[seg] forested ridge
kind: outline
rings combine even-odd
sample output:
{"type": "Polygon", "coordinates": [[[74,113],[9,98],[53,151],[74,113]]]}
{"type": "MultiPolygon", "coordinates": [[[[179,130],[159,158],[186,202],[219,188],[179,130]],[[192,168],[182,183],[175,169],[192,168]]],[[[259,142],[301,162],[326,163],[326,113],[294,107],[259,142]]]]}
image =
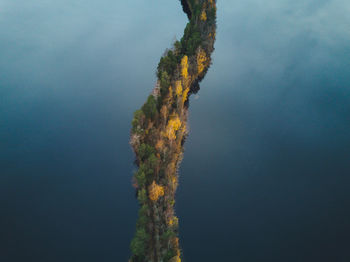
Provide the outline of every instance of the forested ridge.
{"type": "Polygon", "coordinates": [[[166,50],[165,55],[161,58],[157,68],[157,84],[142,107],[134,113],[132,124],[130,143],[135,153],[135,163],[138,168],[133,177],[133,181],[140,207],[136,227],[135,235],[130,245],[132,254],[129,262],[181,262],[181,253],[178,236],[178,219],[175,215],[174,207],[175,201],[175,194],[178,183],[178,167],[183,155],[183,144],[188,133],[187,124],[189,96],[199,90],[199,83],[204,77],[211,63],[211,55],[214,49],[216,29],[216,0],[181,0],[182,7],[189,19],[182,38],[174,43],[173,47],[166,50]]]}

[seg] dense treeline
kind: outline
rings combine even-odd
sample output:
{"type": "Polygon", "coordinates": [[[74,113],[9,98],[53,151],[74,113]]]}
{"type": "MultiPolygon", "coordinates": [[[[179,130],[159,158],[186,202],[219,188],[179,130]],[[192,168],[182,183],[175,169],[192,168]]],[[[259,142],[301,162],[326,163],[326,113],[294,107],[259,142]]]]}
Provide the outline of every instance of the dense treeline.
{"type": "Polygon", "coordinates": [[[178,182],[177,167],[182,158],[184,141],[187,134],[187,106],[186,102],[192,90],[204,76],[210,64],[210,56],[214,48],[216,21],[216,5],[214,0],[181,0],[182,5],[190,20],[186,26],[183,36],[180,41],[176,41],[171,49],[166,51],[159,63],[157,69],[157,85],[141,109],[135,111],[132,123],[131,138],[130,142],[135,152],[138,169],[134,174],[133,183],[136,189],[138,202],[140,206],[135,235],[130,245],[132,253],[131,262],[179,262],[181,254],[179,246],[178,231],[178,220],[174,213],[175,193],[178,182]]]}

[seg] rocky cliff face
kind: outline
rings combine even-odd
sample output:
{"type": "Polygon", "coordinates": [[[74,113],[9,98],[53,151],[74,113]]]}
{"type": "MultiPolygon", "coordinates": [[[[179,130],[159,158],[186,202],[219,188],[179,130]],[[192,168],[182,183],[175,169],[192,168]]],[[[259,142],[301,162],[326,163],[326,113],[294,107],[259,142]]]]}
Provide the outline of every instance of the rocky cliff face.
{"type": "Polygon", "coordinates": [[[131,144],[136,156],[135,162],[138,168],[134,175],[134,182],[140,207],[135,236],[131,243],[132,256],[130,262],[179,262],[181,255],[178,236],[178,220],[174,213],[175,194],[178,183],[178,167],[183,155],[183,146],[187,133],[188,101],[191,94],[199,90],[199,83],[204,77],[211,63],[211,54],[214,49],[216,26],[216,4],[214,0],[181,0],[182,5],[189,18],[182,41],[176,41],[173,47],[167,51],[160,61],[157,70],[158,80],[154,89],[141,109],[136,111],[132,123],[131,144]]]}

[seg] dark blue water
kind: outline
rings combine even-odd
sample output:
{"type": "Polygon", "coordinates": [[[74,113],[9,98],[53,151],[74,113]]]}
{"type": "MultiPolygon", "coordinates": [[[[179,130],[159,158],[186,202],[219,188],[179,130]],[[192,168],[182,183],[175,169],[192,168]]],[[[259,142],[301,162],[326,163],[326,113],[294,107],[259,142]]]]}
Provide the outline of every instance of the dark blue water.
{"type": "MultiPolygon", "coordinates": [[[[185,158],[182,164],[177,204],[184,261],[237,261],[244,262],[267,261],[327,261],[349,262],[350,206],[350,77],[349,16],[350,4],[343,0],[323,1],[218,1],[218,31],[213,63],[198,95],[191,98],[190,113],[190,135],[187,140],[185,158]]],[[[131,113],[142,104],[155,83],[155,69],[160,56],[176,36],[180,38],[187,19],[177,1],[137,0],[133,2],[108,1],[4,1],[0,2],[0,241],[0,259],[5,262],[30,261],[40,262],[77,261],[126,261],[129,255],[129,245],[135,226],[137,207],[131,182],[133,156],[128,143],[131,113]]]]}

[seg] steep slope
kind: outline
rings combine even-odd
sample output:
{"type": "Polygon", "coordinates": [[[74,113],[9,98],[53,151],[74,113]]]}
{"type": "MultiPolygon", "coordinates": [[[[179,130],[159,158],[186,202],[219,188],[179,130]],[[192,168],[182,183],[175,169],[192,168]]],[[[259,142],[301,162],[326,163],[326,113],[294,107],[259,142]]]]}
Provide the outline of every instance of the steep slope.
{"type": "Polygon", "coordinates": [[[214,0],[180,0],[184,11],[188,15],[189,21],[185,29],[183,38],[175,43],[172,49],[166,50],[166,55],[161,58],[157,70],[158,80],[154,89],[141,109],[135,112],[132,122],[131,138],[130,142],[136,156],[135,162],[139,169],[134,175],[134,185],[136,189],[140,207],[135,236],[131,243],[132,256],[130,261],[135,262],[179,262],[181,254],[178,237],[178,220],[174,213],[175,194],[178,183],[177,169],[183,155],[183,146],[187,133],[188,100],[190,95],[199,90],[199,83],[204,77],[211,63],[211,54],[214,49],[216,26],[216,4],[214,0]]]}

